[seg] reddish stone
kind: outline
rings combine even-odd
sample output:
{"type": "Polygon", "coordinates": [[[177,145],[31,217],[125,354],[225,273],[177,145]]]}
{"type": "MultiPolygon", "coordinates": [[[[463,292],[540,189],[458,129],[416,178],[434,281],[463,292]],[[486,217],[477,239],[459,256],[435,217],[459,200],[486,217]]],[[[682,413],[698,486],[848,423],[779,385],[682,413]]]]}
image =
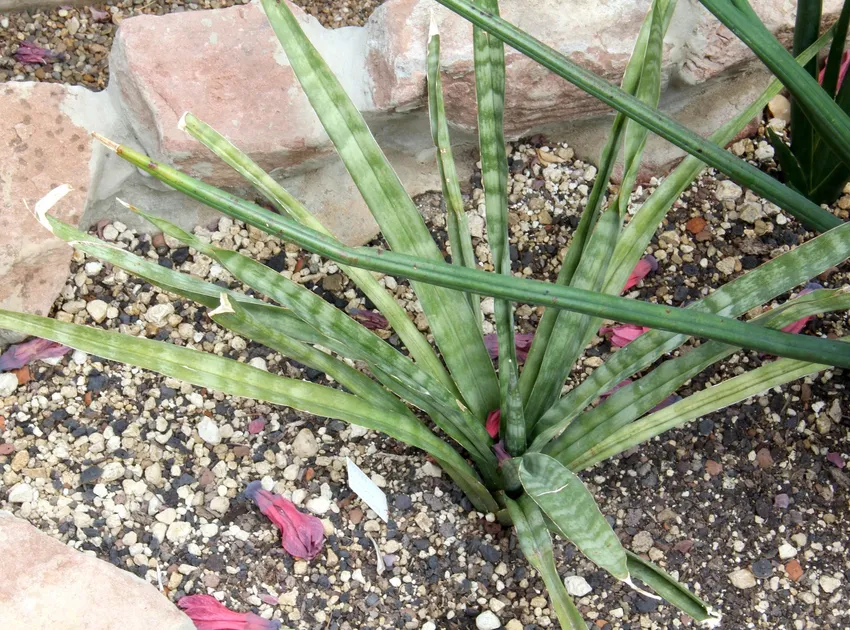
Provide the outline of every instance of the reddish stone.
{"type": "Polygon", "coordinates": [[[761,448],[756,455],[756,462],[758,466],[762,469],[767,469],[773,466],[773,459],[769,449],[765,448],[761,448]]]}
{"type": "Polygon", "coordinates": [[[362,520],[363,516],[363,513],[361,509],[356,507],[349,510],[349,520],[355,525],[359,524],[362,520]]]}
{"type": "Polygon", "coordinates": [[[792,581],[797,582],[802,576],[804,572],[798,560],[793,559],[785,565],[785,570],[787,574],[792,581]]]}
{"type": "Polygon", "coordinates": [[[0,456],[6,456],[11,454],[15,452],[15,448],[13,444],[9,443],[0,444],[0,456]]]}
{"type": "Polygon", "coordinates": [[[690,232],[695,235],[699,233],[706,227],[707,223],[705,219],[701,217],[692,217],[686,224],[686,229],[690,232]]]}
{"type": "Polygon", "coordinates": [[[723,465],[713,460],[707,460],[705,467],[708,474],[712,476],[716,476],[722,473],[723,469],[723,465]]]}

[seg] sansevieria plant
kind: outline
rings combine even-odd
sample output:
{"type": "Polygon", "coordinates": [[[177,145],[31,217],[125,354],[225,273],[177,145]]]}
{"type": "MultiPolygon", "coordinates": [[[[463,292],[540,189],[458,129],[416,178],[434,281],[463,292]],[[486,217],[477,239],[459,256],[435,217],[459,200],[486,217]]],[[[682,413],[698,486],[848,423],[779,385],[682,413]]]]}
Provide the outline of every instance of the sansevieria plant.
{"type": "MultiPolygon", "coordinates": [[[[272,212],[101,137],[101,142],[144,172],[227,215],[335,261],[387,319],[408,352],[403,353],[312,292],[257,261],[215,245],[130,205],[165,233],[213,259],[266,301],[165,268],[68,226],[46,214],[67,189],[54,189],[34,208],[39,219],[54,235],[159,287],[202,304],[216,323],[328,375],[344,390],[278,376],[234,360],[177,345],[1,310],[0,325],[236,396],[251,397],[380,431],[427,452],[455,481],[476,508],[514,526],[523,553],[545,581],[561,628],[575,630],[587,628],[558,574],[551,535],[562,536],[616,580],[653,591],[701,623],[716,624],[720,615],[660,568],[625,549],[580,478],[579,472],[697,417],[831,366],[850,367],[850,347],[842,341],[781,331],[802,317],[850,308],[850,294],[843,289],[807,291],[747,322],[738,319],[753,309],[800,288],[812,278],[850,258],[850,225],[722,149],[782,87],[775,81],[756,103],[704,140],[658,111],[662,43],[675,6],[673,0],[654,0],[619,88],[608,84],[498,17],[497,0],[439,0],[474,23],[474,57],[483,187],[493,273],[478,269],[453,160],[440,83],[439,36],[433,29],[428,42],[429,111],[446,206],[452,263],[446,263],[421,217],[357,111],[284,2],[263,0],[265,11],[311,103],[393,251],[345,247],[304,206],[218,132],[188,113],[179,125],[247,179],[280,213],[272,212]],[[505,82],[504,41],[619,110],[600,158],[599,173],[554,284],[511,276],[508,240],[507,163],[502,127],[505,82]],[[673,202],[703,169],[706,162],[769,199],[822,234],[742,276],[682,309],[619,297],[622,289],[673,202]],[[697,155],[686,159],[632,215],[626,211],[649,129],[697,155]],[[615,353],[564,396],[561,390],[572,368],[606,319],[651,329],[615,353]],[[779,358],[659,409],[655,408],[696,374],[744,347],[779,358]],[[371,272],[410,278],[436,344],[432,346],[371,272]],[[524,365],[517,360],[513,307],[518,302],[546,307],[524,365]],[[494,296],[499,360],[494,368],[482,332],[481,296],[494,296]],[[606,200],[609,175],[621,151],[625,170],[619,191],[606,200]],[[703,340],[689,352],[658,362],[692,337],[703,340]],[[368,370],[356,370],[350,360],[360,361],[368,370]]],[[[805,65],[830,39],[827,32],[796,60],[805,65]]]]}

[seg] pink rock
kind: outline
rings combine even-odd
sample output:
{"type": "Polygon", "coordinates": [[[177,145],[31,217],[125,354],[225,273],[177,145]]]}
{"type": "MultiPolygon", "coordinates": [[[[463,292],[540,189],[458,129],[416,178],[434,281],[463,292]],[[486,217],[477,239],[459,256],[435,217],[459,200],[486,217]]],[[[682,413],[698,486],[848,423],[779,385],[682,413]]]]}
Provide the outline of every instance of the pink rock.
{"type": "MultiPolygon", "coordinates": [[[[39,199],[57,185],[67,183],[75,189],[50,211],[61,220],[77,225],[82,214],[89,184],[89,163],[92,153],[88,131],[77,123],[68,113],[72,101],[86,90],[56,84],[11,82],[0,85],[0,109],[3,113],[3,122],[0,131],[0,163],[2,167],[0,178],[0,308],[43,315],[47,314],[68,277],[71,248],[45,230],[32,215],[31,210],[39,199]]],[[[0,343],[22,339],[19,335],[6,334],[0,331],[0,343]]]]}
{"type": "Polygon", "coordinates": [[[151,630],[194,630],[194,624],[154,587],[132,574],[94,557],[81,553],[42,533],[32,526],[6,512],[0,511],[0,615],[0,628],[36,630],[53,630],[60,627],[85,628],[89,630],[151,630]]]}

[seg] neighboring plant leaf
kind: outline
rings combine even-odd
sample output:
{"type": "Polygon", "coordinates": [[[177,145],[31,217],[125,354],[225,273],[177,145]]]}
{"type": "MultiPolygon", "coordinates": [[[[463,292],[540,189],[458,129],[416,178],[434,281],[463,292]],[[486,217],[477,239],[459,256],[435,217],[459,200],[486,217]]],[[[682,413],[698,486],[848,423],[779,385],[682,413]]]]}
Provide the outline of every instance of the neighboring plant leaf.
{"type": "Polygon", "coordinates": [[[795,189],[804,193],[808,193],[810,188],[809,180],[801,167],[795,152],[785,144],[784,140],[771,129],[767,126],[767,133],[769,140],[775,151],[775,155],[785,177],[785,183],[795,189]]]}
{"type": "Polygon", "coordinates": [[[551,539],[546,523],[540,509],[528,495],[524,495],[515,500],[506,497],[505,503],[515,529],[520,547],[527,560],[538,571],[544,582],[562,630],[586,630],[587,627],[566,589],[557,571],[551,539]]]}
{"type": "MultiPolygon", "coordinates": [[[[419,212],[377,144],[368,127],[333,73],[307,38],[289,7],[278,0],[263,0],[262,4],[268,18],[307,97],[388,242],[393,250],[435,262],[443,260],[419,212]]],[[[421,303],[438,347],[467,406],[483,425],[485,415],[499,403],[499,386],[495,371],[484,346],[477,319],[464,294],[414,280],[412,286],[421,303]]]]}
{"type": "Polygon", "coordinates": [[[561,535],[578,547],[580,551],[601,568],[620,580],[630,581],[625,551],[612,528],[600,511],[593,497],[576,475],[553,458],[540,453],[528,453],[521,458],[519,477],[525,491],[551,520],[561,535]]]}

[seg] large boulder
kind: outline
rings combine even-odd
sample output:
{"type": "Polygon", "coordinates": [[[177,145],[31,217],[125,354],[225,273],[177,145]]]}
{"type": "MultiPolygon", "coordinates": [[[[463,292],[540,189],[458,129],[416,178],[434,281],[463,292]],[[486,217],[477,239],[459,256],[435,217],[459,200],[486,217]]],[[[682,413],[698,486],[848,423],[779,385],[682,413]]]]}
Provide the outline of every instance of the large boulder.
{"type": "Polygon", "coordinates": [[[0,615],[0,629],[53,630],[60,628],[77,628],[89,630],[194,630],[194,623],[154,587],[132,574],[94,557],[77,551],[40,532],[34,527],[8,512],[0,511],[0,615]]]}
{"type": "MultiPolygon", "coordinates": [[[[91,93],[82,88],[43,83],[5,83],[0,88],[0,109],[3,113],[3,123],[0,129],[0,266],[0,308],[46,315],[67,279],[72,249],[45,230],[31,213],[35,203],[56,185],[67,183],[74,189],[52,212],[61,219],[76,225],[82,216],[89,186],[89,164],[93,153],[88,132],[76,116],[76,103],[91,93]]],[[[20,339],[19,335],[0,330],[0,344],[20,339]]]]}

